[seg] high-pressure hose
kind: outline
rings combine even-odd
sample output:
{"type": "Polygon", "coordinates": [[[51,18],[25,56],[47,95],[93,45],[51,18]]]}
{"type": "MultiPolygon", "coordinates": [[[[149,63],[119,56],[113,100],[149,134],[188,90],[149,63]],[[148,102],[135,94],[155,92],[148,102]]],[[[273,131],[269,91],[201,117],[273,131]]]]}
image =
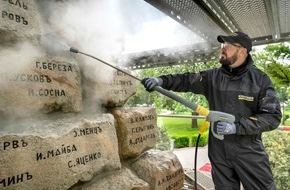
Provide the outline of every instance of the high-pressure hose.
{"type": "Polygon", "coordinates": [[[127,75],[139,81],[141,81],[141,79],[140,79],[135,76],[130,74],[131,73],[126,72],[123,70],[117,67],[102,60],[98,58],[88,54],[84,53],[80,51],[79,50],[79,49],[72,47],[70,47],[70,52],[77,53],[79,53],[87,56],[97,60],[105,64],[110,67],[111,67],[127,75]]]}
{"type": "MultiPolygon", "coordinates": [[[[155,86],[153,89],[166,96],[184,105],[199,114],[206,117],[206,121],[204,122],[200,128],[199,133],[196,144],[195,156],[194,167],[195,177],[194,175],[195,186],[195,190],[197,190],[197,176],[196,172],[197,156],[197,151],[200,137],[203,133],[208,127],[210,123],[210,122],[223,121],[234,122],[235,118],[233,115],[222,112],[216,111],[211,111],[201,106],[188,101],[179,96],[174,93],[164,89],[163,88],[159,86],[155,86]]],[[[97,60],[104,64],[117,70],[139,81],[141,81],[142,80],[133,75],[117,67],[91,55],[84,53],[73,47],[70,47],[70,52],[82,54],[97,60]]],[[[221,140],[223,140],[223,135],[219,135],[214,132],[212,126],[212,132],[215,137],[221,140]]]]}

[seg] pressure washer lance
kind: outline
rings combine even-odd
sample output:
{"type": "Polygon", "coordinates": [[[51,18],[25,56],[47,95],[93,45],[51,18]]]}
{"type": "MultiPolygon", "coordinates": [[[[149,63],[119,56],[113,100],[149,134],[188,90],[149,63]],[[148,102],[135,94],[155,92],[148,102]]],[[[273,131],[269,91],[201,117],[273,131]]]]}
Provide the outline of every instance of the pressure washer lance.
{"type": "MultiPolygon", "coordinates": [[[[214,122],[221,121],[234,122],[236,117],[232,115],[227,113],[216,111],[209,110],[206,108],[202,106],[193,103],[186,100],[172,92],[166,90],[159,86],[155,86],[153,89],[158,92],[178,102],[191,109],[200,115],[207,117],[205,121],[200,128],[199,133],[196,144],[195,155],[195,164],[194,168],[195,176],[194,175],[195,181],[195,189],[197,189],[196,165],[197,161],[197,153],[198,145],[200,137],[208,127],[211,123],[212,124],[211,129],[212,132],[215,137],[223,141],[224,137],[223,135],[216,134],[213,128],[215,128],[213,126],[214,122]]],[[[118,67],[108,63],[100,59],[86,53],[80,51],[76,48],[72,47],[70,47],[70,52],[83,54],[96,60],[125,74],[139,81],[141,81],[142,80],[118,67]]]]}

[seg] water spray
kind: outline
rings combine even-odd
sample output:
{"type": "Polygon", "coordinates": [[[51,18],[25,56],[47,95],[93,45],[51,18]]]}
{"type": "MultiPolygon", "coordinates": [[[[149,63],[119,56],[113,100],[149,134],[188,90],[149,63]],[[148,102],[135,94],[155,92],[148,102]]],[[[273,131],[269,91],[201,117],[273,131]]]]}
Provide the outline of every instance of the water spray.
{"type": "MultiPolygon", "coordinates": [[[[213,126],[214,122],[221,121],[234,122],[236,117],[232,115],[227,113],[216,111],[209,110],[206,108],[202,106],[193,103],[186,100],[172,92],[169,91],[159,86],[155,86],[153,89],[158,92],[178,102],[191,109],[198,114],[206,117],[206,120],[202,125],[199,130],[199,134],[197,139],[195,151],[194,171],[195,185],[195,190],[197,190],[197,176],[196,172],[197,156],[197,151],[200,137],[206,130],[209,126],[211,122],[211,125],[212,123],[211,130],[214,136],[215,137],[223,141],[224,137],[223,135],[216,134],[213,128],[215,128],[213,126]]],[[[142,80],[133,75],[116,66],[113,65],[98,58],[83,52],[79,51],[79,49],[72,47],[69,48],[70,52],[75,53],[79,53],[87,56],[99,61],[100,62],[121,72],[139,81],[141,81],[142,80]]]]}

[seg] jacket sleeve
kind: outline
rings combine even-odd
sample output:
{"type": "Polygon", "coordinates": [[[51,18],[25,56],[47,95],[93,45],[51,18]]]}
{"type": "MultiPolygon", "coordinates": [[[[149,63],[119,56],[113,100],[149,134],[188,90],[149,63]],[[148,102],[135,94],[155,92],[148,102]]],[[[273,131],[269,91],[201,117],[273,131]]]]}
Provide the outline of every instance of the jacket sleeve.
{"type": "Polygon", "coordinates": [[[280,103],[276,92],[268,76],[265,76],[264,85],[260,93],[258,103],[258,110],[257,114],[247,118],[248,117],[242,117],[238,124],[237,125],[237,134],[242,135],[248,135],[259,134],[266,131],[270,131],[276,129],[279,125],[281,121],[282,116],[281,112],[280,103]]]}
{"type": "Polygon", "coordinates": [[[179,92],[192,92],[196,94],[204,94],[205,92],[204,88],[205,90],[206,81],[204,78],[206,77],[206,73],[204,72],[200,72],[202,73],[191,73],[177,74],[171,75],[173,74],[167,75],[163,75],[159,77],[162,78],[163,82],[162,87],[165,89],[174,91],[179,92]]]}

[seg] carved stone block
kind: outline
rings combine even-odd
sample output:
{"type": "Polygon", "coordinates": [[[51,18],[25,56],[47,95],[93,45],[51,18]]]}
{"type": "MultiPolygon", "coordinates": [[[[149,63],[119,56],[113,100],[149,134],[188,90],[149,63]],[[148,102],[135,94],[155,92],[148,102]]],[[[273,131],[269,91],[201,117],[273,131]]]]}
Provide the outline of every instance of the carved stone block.
{"type": "Polygon", "coordinates": [[[151,150],[143,154],[139,159],[132,163],[132,167],[139,177],[148,183],[149,183],[151,190],[158,190],[163,189],[178,190],[182,189],[185,178],[183,168],[176,155],[171,152],[159,151],[155,150],[151,150]]]}
{"type": "Polygon", "coordinates": [[[116,109],[111,112],[115,117],[117,124],[116,124],[119,147],[120,157],[123,159],[135,157],[139,155],[143,152],[151,148],[155,147],[159,135],[159,131],[157,127],[157,116],[155,108],[143,107],[138,108],[122,109],[116,109]]]}
{"type": "Polygon", "coordinates": [[[15,116],[29,116],[38,113],[48,113],[56,111],[67,112],[80,112],[82,109],[82,100],[81,81],[80,70],[76,62],[69,62],[67,58],[63,57],[56,57],[40,54],[36,57],[32,57],[25,59],[26,55],[22,55],[18,56],[16,52],[0,51],[1,56],[0,60],[2,68],[0,72],[0,116],[12,115],[15,116]]]}
{"type": "Polygon", "coordinates": [[[94,176],[106,171],[113,171],[121,169],[120,159],[118,153],[118,147],[113,115],[108,114],[101,115],[90,115],[70,117],[66,116],[66,119],[52,119],[39,121],[23,122],[20,124],[7,125],[0,133],[0,189],[11,189],[15,190],[32,189],[46,189],[50,190],[61,189],[67,189],[79,182],[83,182],[91,180],[94,176]]]}
{"type": "Polygon", "coordinates": [[[11,44],[16,42],[20,40],[25,40],[29,39],[31,41],[38,41],[41,34],[40,17],[37,6],[34,0],[4,0],[0,2],[0,9],[1,13],[0,24],[0,40],[2,44],[6,43],[11,44]]]}

